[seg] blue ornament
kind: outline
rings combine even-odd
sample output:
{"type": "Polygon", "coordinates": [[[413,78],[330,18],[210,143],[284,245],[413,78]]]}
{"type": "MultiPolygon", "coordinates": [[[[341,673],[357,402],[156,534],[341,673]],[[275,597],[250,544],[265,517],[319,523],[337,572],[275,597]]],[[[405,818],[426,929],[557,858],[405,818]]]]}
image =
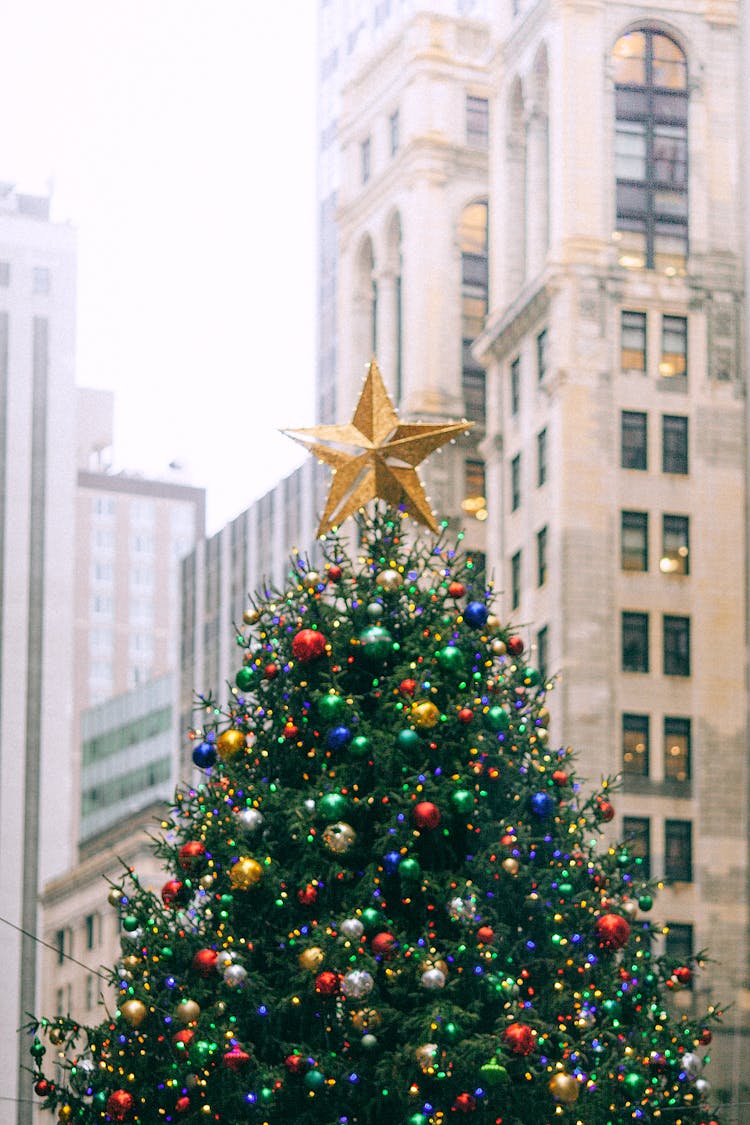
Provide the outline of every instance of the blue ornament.
{"type": "Polygon", "coordinates": [[[203,741],[194,748],[192,754],[193,763],[199,768],[206,769],[210,767],[215,763],[217,755],[215,745],[211,742],[207,741],[203,741]]]}
{"type": "Polygon", "coordinates": [[[330,730],[326,738],[326,744],[329,749],[335,750],[343,748],[348,744],[351,738],[351,732],[349,728],[345,726],[337,726],[330,730]]]}
{"type": "Polygon", "coordinates": [[[550,793],[543,791],[538,791],[531,796],[530,803],[532,812],[540,818],[546,819],[553,815],[555,807],[555,799],[550,793]]]}
{"type": "Polygon", "coordinates": [[[486,622],[489,615],[489,611],[485,603],[476,601],[468,603],[464,610],[463,615],[465,622],[472,628],[481,628],[486,622]]]}
{"type": "Polygon", "coordinates": [[[392,851],[386,854],[383,858],[383,864],[385,869],[388,874],[394,874],[398,868],[401,860],[401,856],[399,852],[392,851]]]}

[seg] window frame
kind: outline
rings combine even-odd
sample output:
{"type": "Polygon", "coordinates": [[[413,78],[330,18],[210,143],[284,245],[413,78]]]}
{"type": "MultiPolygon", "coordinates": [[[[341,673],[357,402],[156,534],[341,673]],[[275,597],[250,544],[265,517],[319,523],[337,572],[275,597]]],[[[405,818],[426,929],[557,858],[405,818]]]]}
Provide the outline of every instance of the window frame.
{"type": "Polygon", "coordinates": [[[622,410],[621,415],[621,450],[620,463],[622,468],[637,471],[648,471],[648,413],[641,411],[622,410]]]}
{"type": "Polygon", "coordinates": [[[465,104],[465,130],[466,142],[469,147],[484,149],[489,147],[490,128],[489,117],[490,111],[489,98],[478,95],[467,93],[465,104]]]}
{"type": "Polygon", "coordinates": [[[541,588],[546,584],[548,573],[548,525],[545,525],[536,532],[537,583],[537,587],[541,588]]]}
{"type": "Polygon", "coordinates": [[[669,614],[663,614],[663,674],[666,676],[691,677],[691,620],[689,615],[669,614]]]}
{"type": "Polygon", "coordinates": [[[536,637],[536,664],[543,681],[547,679],[549,656],[549,630],[547,625],[543,625],[537,632],[536,637]]]}
{"type": "Polygon", "coordinates": [[[639,873],[646,879],[650,878],[651,870],[651,824],[650,817],[645,816],[623,816],[623,841],[633,861],[641,861],[638,866],[639,873]],[[639,845],[642,850],[638,851],[639,845]]]}
{"type": "Polygon", "coordinates": [[[621,742],[622,772],[625,777],[643,777],[648,778],[650,774],[650,716],[646,714],[638,714],[630,712],[623,712],[621,718],[621,742]],[[628,764],[628,754],[634,753],[626,743],[627,734],[636,735],[642,737],[644,749],[640,754],[635,753],[631,759],[633,763],[638,763],[639,769],[630,768],[628,764]]]}
{"type": "Polygon", "coordinates": [[[688,375],[688,317],[674,314],[663,314],[661,321],[661,347],[659,367],[659,375],[668,381],[686,379],[688,375]],[[674,326],[680,325],[679,335],[682,346],[682,351],[666,351],[667,335],[678,336],[675,327],[669,328],[668,324],[674,326]],[[669,359],[672,355],[682,359],[682,367],[678,370],[668,370],[669,359]]]}
{"type": "Polygon", "coordinates": [[[648,674],[650,667],[650,617],[647,612],[637,611],[621,611],[621,669],[623,673],[648,674]],[[625,660],[628,649],[628,635],[630,635],[630,647],[636,644],[640,658],[638,662],[625,660]]]}
{"type": "Polygon", "coordinates": [[[663,414],[662,419],[662,472],[671,475],[689,475],[689,419],[687,415],[663,414]]]}
{"type": "Polygon", "coordinates": [[[511,512],[515,512],[520,508],[522,500],[521,469],[521,453],[519,452],[511,459],[510,466],[510,498],[511,502],[510,507],[511,512]]]}
{"type": "Polygon", "coordinates": [[[648,354],[647,342],[648,328],[648,320],[646,311],[622,309],[620,325],[620,365],[622,371],[637,371],[645,374],[647,370],[648,354]],[[626,347],[626,339],[630,333],[637,333],[641,338],[641,347],[626,347]],[[640,357],[638,362],[626,362],[626,357],[630,354],[640,357]],[[625,323],[629,319],[632,323],[625,323]]]}
{"type": "Polygon", "coordinates": [[[620,554],[621,570],[634,573],[644,573],[649,571],[649,516],[648,512],[632,510],[621,510],[620,545],[620,554]],[[636,531],[642,539],[642,544],[639,548],[629,547],[626,543],[627,532],[635,535],[636,531]],[[627,565],[627,559],[635,560],[638,555],[642,565],[627,565]]]}
{"type": "Polygon", "coordinates": [[[537,434],[537,487],[542,487],[546,484],[548,476],[548,459],[547,428],[545,425],[537,434]]]}
{"type": "Polygon", "coordinates": [[[547,326],[536,335],[535,343],[536,353],[537,381],[540,385],[544,380],[548,372],[549,356],[549,340],[547,326]]]}
{"type": "Polygon", "coordinates": [[[510,373],[509,377],[510,395],[510,412],[512,416],[517,416],[520,411],[520,402],[521,360],[521,356],[517,356],[510,362],[510,373]]]}
{"type": "Polygon", "coordinates": [[[662,541],[659,570],[664,574],[686,576],[690,575],[690,516],[674,513],[662,513],[662,541]],[[675,548],[668,548],[667,541],[669,535],[674,536],[674,542],[680,544],[675,548]],[[683,534],[677,533],[673,530],[668,531],[668,521],[672,521],[673,529],[678,527],[682,529],[683,534]]]}
{"type": "Polygon", "coordinates": [[[692,722],[690,718],[669,715],[665,715],[663,719],[663,767],[665,780],[679,784],[687,783],[691,780],[692,766],[692,722]],[[684,738],[686,745],[684,753],[685,771],[685,777],[674,776],[668,764],[677,756],[670,755],[670,740],[684,738]]]}
{"type": "Polygon", "coordinates": [[[511,557],[511,609],[515,610],[519,608],[521,596],[522,566],[522,550],[518,549],[511,557]]]}
{"type": "Polygon", "coordinates": [[[664,826],[664,839],[665,843],[664,862],[665,878],[671,882],[693,883],[693,822],[686,819],[665,819],[664,826]]]}

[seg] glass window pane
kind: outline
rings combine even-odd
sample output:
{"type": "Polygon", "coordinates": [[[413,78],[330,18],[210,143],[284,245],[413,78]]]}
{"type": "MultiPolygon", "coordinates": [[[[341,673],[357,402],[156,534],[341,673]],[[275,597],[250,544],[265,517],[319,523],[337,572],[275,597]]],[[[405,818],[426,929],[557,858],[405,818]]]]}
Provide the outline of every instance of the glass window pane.
{"type": "Polygon", "coordinates": [[[646,47],[646,37],[644,32],[635,31],[622,36],[615,45],[613,53],[615,70],[615,81],[619,84],[643,84],[646,79],[645,63],[646,47]]]}
{"type": "Polygon", "coordinates": [[[689,466],[688,457],[688,419],[683,416],[674,416],[664,415],[662,421],[662,469],[664,473],[687,474],[689,466]]]}
{"type": "Polygon", "coordinates": [[[621,314],[621,369],[626,370],[637,370],[646,371],[646,346],[647,318],[645,313],[624,310],[621,314]]]}
{"type": "Polygon", "coordinates": [[[683,189],[687,187],[687,127],[680,125],[655,124],[653,134],[654,178],[657,183],[683,189]]]}
{"type": "Polygon", "coordinates": [[[690,676],[690,617],[671,615],[665,615],[663,621],[663,667],[665,675],[690,676]]]}
{"type": "Polygon", "coordinates": [[[691,762],[691,723],[689,719],[673,717],[664,717],[664,774],[666,778],[681,782],[690,780],[691,762]]]}
{"type": "Polygon", "coordinates": [[[647,673],[649,669],[649,621],[648,614],[643,613],[623,612],[622,617],[622,671],[627,672],[647,673]]]}
{"type": "Polygon", "coordinates": [[[665,824],[665,874],[668,879],[675,881],[692,882],[692,825],[690,821],[667,820],[665,824]]]}
{"type": "Polygon", "coordinates": [[[615,171],[617,179],[623,179],[644,181],[646,177],[647,155],[645,123],[619,120],[617,124],[615,139],[615,171]]]}
{"type": "Polygon", "coordinates": [[[646,571],[648,567],[648,514],[642,512],[622,511],[621,516],[621,566],[623,570],[636,571],[646,571]]]}
{"type": "Polygon", "coordinates": [[[622,719],[622,766],[624,774],[639,776],[649,776],[649,715],[623,714],[622,719]]]}
{"type": "Polygon", "coordinates": [[[623,411],[621,421],[621,467],[642,470],[647,470],[647,414],[639,412],[623,411]]]}
{"type": "Polygon", "coordinates": [[[628,851],[641,875],[646,878],[650,877],[650,820],[645,817],[623,817],[623,836],[628,851]]]}
{"type": "Polygon", "coordinates": [[[662,550],[660,560],[660,569],[662,573],[688,575],[689,571],[689,517],[679,515],[663,514],[663,523],[662,550]]]}
{"type": "Polygon", "coordinates": [[[686,60],[684,54],[674,41],[663,35],[653,33],[652,38],[652,49],[653,53],[652,70],[652,80],[654,85],[674,89],[685,89],[687,85],[686,60]]]}

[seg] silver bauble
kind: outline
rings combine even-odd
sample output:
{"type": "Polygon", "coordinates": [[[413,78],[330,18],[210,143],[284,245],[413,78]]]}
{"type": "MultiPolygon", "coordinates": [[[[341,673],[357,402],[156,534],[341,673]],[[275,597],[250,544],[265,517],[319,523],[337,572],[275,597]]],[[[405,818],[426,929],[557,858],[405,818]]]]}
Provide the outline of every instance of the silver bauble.
{"type": "Polygon", "coordinates": [[[369,972],[362,970],[352,970],[344,975],[341,985],[341,991],[348,997],[355,999],[360,999],[368,995],[373,990],[374,984],[374,980],[369,972]]]}
{"type": "Polygon", "coordinates": [[[235,964],[231,964],[224,970],[223,977],[226,984],[231,988],[241,988],[244,984],[247,978],[247,971],[243,966],[235,964]]]}
{"type": "Polygon", "coordinates": [[[442,970],[436,968],[432,968],[425,971],[421,977],[421,982],[422,986],[430,990],[436,991],[442,989],[446,983],[446,977],[442,970]]]}
{"type": "Polygon", "coordinates": [[[238,819],[246,830],[250,832],[256,832],[263,825],[263,817],[260,811],[256,808],[244,808],[238,814],[238,819]]]}
{"type": "Polygon", "coordinates": [[[358,940],[362,935],[364,931],[364,926],[360,919],[356,918],[348,918],[343,921],[340,926],[340,930],[343,936],[354,941],[358,940]]]}

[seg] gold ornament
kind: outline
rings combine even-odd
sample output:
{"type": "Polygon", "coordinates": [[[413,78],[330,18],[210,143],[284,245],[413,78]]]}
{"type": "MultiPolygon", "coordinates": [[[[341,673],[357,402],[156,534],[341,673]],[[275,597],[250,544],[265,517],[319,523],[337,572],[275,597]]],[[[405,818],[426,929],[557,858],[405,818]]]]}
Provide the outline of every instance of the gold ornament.
{"type": "Polygon", "coordinates": [[[201,1010],[199,1004],[195,1001],[191,999],[185,999],[180,1002],[175,1009],[173,1014],[176,1021],[184,1025],[186,1025],[197,1020],[200,1015],[201,1010]]]}
{"type": "Polygon", "coordinates": [[[343,854],[349,850],[355,842],[356,838],[356,831],[348,824],[342,821],[329,825],[324,829],[323,836],[324,842],[329,850],[335,854],[343,854]]]}
{"type": "Polygon", "coordinates": [[[229,873],[231,885],[234,890],[246,891],[255,886],[260,881],[262,874],[261,864],[249,857],[240,857],[229,873]]]}
{"type": "Polygon", "coordinates": [[[54,1045],[60,1045],[64,1042],[65,1036],[62,1028],[58,1027],[51,1027],[48,1034],[50,1042],[54,1045]]]}
{"type": "Polygon", "coordinates": [[[519,861],[514,857],[508,857],[502,861],[502,867],[508,874],[515,875],[517,874],[519,867],[519,861]]]}
{"type": "Polygon", "coordinates": [[[136,999],[129,999],[120,1005],[120,1012],[123,1018],[130,1027],[137,1028],[143,1023],[146,1018],[148,1013],[145,1004],[136,999]]]}
{"type": "Polygon", "coordinates": [[[123,965],[124,969],[132,974],[144,966],[142,960],[138,955],[130,954],[123,959],[123,965]]]}
{"type": "Polygon", "coordinates": [[[578,1098],[580,1090],[579,1084],[575,1077],[564,1072],[559,1072],[552,1077],[548,1085],[549,1090],[553,1098],[557,1101],[567,1105],[575,1103],[578,1098]]]}
{"type": "Polygon", "coordinates": [[[433,1067],[438,1054],[438,1046],[434,1043],[424,1043],[415,1049],[415,1056],[420,1067],[424,1072],[433,1067]]]}
{"type": "Polygon", "coordinates": [[[260,615],[257,610],[246,610],[243,614],[243,623],[247,625],[254,625],[259,619],[260,615]]]}
{"type": "Polygon", "coordinates": [[[200,885],[205,889],[209,889],[212,885],[215,878],[214,874],[209,872],[200,877],[200,885]]]}
{"type": "Polygon", "coordinates": [[[421,700],[413,703],[411,709],[411,718],[415,725],[420,729],[428,729],[433,727],[438,723],[440,715],[439,710],[435,704],[428,700],[421,700]]]}
{"type": "Polygon", "coordinates": [[[393,592],[402,586],[403,582],[403,577],[398,571],[391,569],[387,569],[379,574],[376,579],[376,585],[386,591],[393,592]]]}
{"type": "Polygon", "coordinates": [[[107,896],[107,900],[110,905],[115,908],[119,908],[122,903],[123,897],[123,893],[119,889],[112,887],[107,896]]]}
{"type": "Polygon", "coordinates": [[[436,959],[427,959],[422,963],[420,971],[422,972],[431,970],[432,969],[437,969],[447,976],[449,971],[447,962],[441,958],[436,959]]]}
{"type": "Polygon", "coordinates": [[[65,1103],[58,1111],[58,1122],[69,1122],[73,1120],[73,1110],[71,1106],[65,1103]]]}
{"type": "Polygon", "coordinates": [[[323,963],[325,956],[324,952],[320,947],[312,946],[301,952],[298,958],[298,963],[300,967],[309,971],[314,971],[323,963]]]}
{"type": "Polygon", "coordinates": [[[318,537],[336,526],[371,500],[379,498],[395,508],[403,502],[412,518],[437,532],[437,525],[415,468],[431,453],[459,434],[468,432],[473,424],[465,421],[447,424],[401,423],[384,383],[376,362],[373,358],[351,423],[282,431],[305,446],[321,460],[333,468],[333,476],[325,509],[318,528],[318,537]]]}
{"type": "Polygon", "coordinates": [[[506,654],[507,650],[505,643],[499,639],[493,639],[490,646],[493,655],[502,656],[506,654]]]}
{"type": "Polygon", "coordinates": [[[321,581],[321,577],[319,573],[315,571],[309,571],[305,576],[304,574],[302,583],[305,588],[312,588],[317,586],[321,581]]]}
{"type": "Polygon", "coordinates": [[[485,624],[486,633],[496,633],[501,627],[501,620],[495,615],[489,615],[485,624]]]}
{"type": "Polygon", "coordinates": [[[218,754],[223,760],[230,761],[234,759],[246,749],[246,738],[243,732],[233,728],[224,731],[216,738],[216,749],[218,754]]]}
{"type": "Polygon", "coordinates": [[[367,1031],[371,1031],[379,1029],[382,1024],[382,1017],[379,1011],[372,1008],[360,1010],[352,1013],[351,1016],[352,1023],[355,1029],[362,1032],[367,1031]]]}

